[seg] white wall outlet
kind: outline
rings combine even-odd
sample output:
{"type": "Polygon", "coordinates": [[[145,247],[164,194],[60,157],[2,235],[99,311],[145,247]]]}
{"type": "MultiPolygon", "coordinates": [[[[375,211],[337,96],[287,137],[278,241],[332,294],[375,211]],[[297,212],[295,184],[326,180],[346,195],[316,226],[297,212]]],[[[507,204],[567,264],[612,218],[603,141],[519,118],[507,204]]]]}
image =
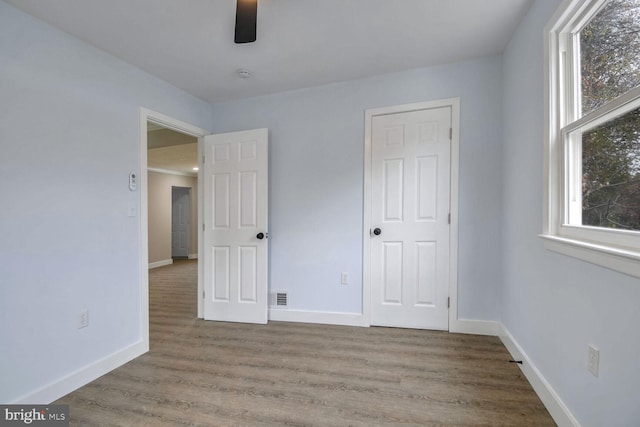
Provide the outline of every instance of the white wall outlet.
{"type": "Polygon", "coordinates": [[[87,327],[89,324],[89,312],[88,310],[84,310],[79,313],[78,317],[77,328],[80,329],[87,327]]]}
{"type": "Polygon", "coordinates": [[[349,283],[349,273],[347,272],[342,272],[341,275],[341,284],[344,285],[348,285],[349,283]]]}
{"type": "Polygon", "coordinates": [[[599,367],[599,349],[598,349],[592,345],[588,345],[588,350],[587,369],[594,377],[598,377],[599,367]]]}

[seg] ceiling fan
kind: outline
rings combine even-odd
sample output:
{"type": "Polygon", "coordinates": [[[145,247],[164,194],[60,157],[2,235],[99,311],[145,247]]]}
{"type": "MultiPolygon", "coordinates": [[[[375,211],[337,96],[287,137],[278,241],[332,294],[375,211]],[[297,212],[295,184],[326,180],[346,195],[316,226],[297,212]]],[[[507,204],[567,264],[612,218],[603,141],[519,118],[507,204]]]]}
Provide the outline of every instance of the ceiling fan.
{"type": "Polygon", "coordinates": [[[257,0],[237,0],[235,31],[234,41],[237,44],[256,42],[257,5],[257,0]]]}

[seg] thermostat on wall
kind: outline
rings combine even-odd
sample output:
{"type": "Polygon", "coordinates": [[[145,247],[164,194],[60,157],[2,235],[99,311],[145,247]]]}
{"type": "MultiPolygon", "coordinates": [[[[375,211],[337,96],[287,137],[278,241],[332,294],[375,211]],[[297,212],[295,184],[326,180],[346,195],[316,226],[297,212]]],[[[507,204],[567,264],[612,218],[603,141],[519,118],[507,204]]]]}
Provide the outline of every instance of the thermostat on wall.
{"type": "Polygon", "coordinates": [[[129,187],[131,191],[136,191],[137,187],[137,174],[133,172],[129,174],[129,187]]]}

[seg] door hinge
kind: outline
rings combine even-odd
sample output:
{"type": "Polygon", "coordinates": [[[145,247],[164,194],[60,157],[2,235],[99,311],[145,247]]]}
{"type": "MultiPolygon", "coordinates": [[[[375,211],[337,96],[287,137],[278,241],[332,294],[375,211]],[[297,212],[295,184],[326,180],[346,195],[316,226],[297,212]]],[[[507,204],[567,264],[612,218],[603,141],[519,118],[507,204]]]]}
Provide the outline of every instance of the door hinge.
{"type": "Polygon", "coordinates": [[[203,166],[205,163],[205,157],[203,154],[202,159],[203,166]]]}
{"type": "Polygon", "coordinates": [[[202,231],[205,231],[205,225],[203,222],[202,227],[202,231]]]}
{"type": "Polygon", "coordinates": [[[450,297],[448,297],[447,302],[447,308],[450,308],[450,297]]]}
{"type": "Polygon", "coordinates": [[[450,226],[451,222],[451,213],[448,213],[448,223],[450,226]]]}
{"type": "Polygon", "coordinates": [[[449,131],[449,138],[451,141],[452,137],[452,128],[450,128],[449,131]]]}
{"type": "Polygon", "coordinates": [[[205,290],[203,290],[202,294],[202,298],[205,299],[206,297],[205,290]]]}

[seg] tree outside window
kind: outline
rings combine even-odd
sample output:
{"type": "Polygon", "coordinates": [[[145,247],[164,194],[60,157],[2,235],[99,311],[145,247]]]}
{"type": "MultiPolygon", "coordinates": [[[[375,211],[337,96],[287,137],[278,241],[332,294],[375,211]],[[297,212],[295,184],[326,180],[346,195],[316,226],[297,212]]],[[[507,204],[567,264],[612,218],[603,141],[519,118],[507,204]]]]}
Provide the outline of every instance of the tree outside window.
{"type": "MultiPolygon", "coordinates": [[[[640,230],[640,109],[636,109],[582,133],[582,225],[631,230],[640,230]]],[[[640,85],[640,0],[608,0],[580,33],[580,52],[581,116],[591,112],[640,85]]]]}

